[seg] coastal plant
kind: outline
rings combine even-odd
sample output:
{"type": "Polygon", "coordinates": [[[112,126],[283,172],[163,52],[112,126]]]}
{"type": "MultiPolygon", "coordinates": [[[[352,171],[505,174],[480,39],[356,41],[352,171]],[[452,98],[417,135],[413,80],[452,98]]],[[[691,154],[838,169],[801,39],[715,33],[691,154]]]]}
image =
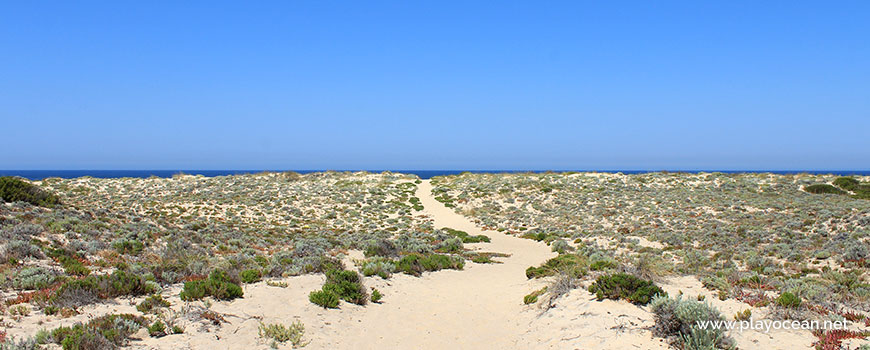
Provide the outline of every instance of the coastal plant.
{"type": "Polygon", "coordinates": [[[166,300],[159,294],[155,294],[146,298],[140,303],[136,307],[137,310],[141,312],[146,313],[152,312],[156,308],[165,307],[169,307],[170,303],[166,300]]]}
{"type": "Polygon", "coordinates": [[[337,308],[339,303],[339,297],[332,291],[321,290],[317,290],[309,293],[309,301],[324,308],[337,308]]]}
{"type": "Polygon", "coordinates": [[[29,289],[33,290],[46,288],[58,282],[63,280],[63,278],[59,273],[52,269],[48,269],[43,267],[26,267],[16,272],[12,277],[10,281],[13,288],[20,289],[29,289]]]}
{"type": "Polygon", "coordinates": [[[259,282],[262,278],[262,274],[259,269],[248,269],[240,272],[239,276],[242,282],[247,284],[259,282]]]}
{"type": "Polygon", "coordinates": [[[688,349],[733,349],[733,340],[726,336],[723,329],[711,327],[704,329],[697,326],[703,322],[710,322],[725,321],[720,312],[708,304],[688,299],[684,300],[679,295],[675,300],[664,295],[660,295],[653,298],[650,303],[650,310],[655,314],[655,325],[652,330],[655,336],[669,338],[683,348],[688,349]]]}
{"type": "MultiPolygon", "coordinates": [[[[281,343],[290,342],[293,347],[298,347],[305,346],[306,343],[302,340],[305,332],[305,328],[301,321],[296,320],[289,326],[285,326],[282,324],[275,323],[269,324],[260,323],[258,327],[258,333],[260,337],[270,339],[274,342],[281,343]]],[[[273,348],[277,347],[274,343],[273,348]]]]}
{"type": "Polygon", "coordinates": [[[546,287],[544,287],[529,294],[525,296],[523,300],[525,305],[532,304],[533,304],[537,302],[539,297],[540,296],[547,292],[548,287],[544,286],[546,287]]]}
{"type": "Polygon", "coordinates": [[[380,303],[383,297],[383,294],[377,289],[373,287],[372,286],[371,298],[371,302],[376,303],[380,303]]]}
{"type": "Polygon", "coordinates": [[[365,277],[377,275],[384,279],[390,278],[395,269],[395,263],[389,259],[376,256],[372,258],[367,259],[361,264],[360,271],[365,277]]]}
{"type": "Polygon", "coordinates": [[[110,314],[95,318],[85,323],[77,323],[69,327],[62,326],[51,331],[50,339],[61,346],[65,350],[102,349],[113,349],[125,345],[131,336],[140,329],[148,326],[147,319],[129,314],[110,314]]]}
{"type": "Polygon", "coordinates": [[[800,297],[790,292],[783,292],[775,301],[776,304],[782,307],[789,308],[796,308],[801,306],[802,302],[800,297]]]}
{"type": "Polygon", "coordinates": [[[525,272],[527,279],[538,278],[555,275],[562,271],[568,272],[576,277],[580,277],[586,274],[587,266],[587,259],[585,256],[577,254],[561,254],[556,257],[550,259],[538,267],[528,267],[525,272]]]}
{"type": "Polygon", "coordinates": [[[365,305],[368,300],[368,294],[366,288],[363,286],[361,277],[357,272],[348,270],[331,270],[326,273],[327,278],[322,288],[323,291],[332,293],[336,295],[340,298],[351,303],[361,305],[365,305]]]}
{"type": "Polygon", "coordinates": [[[594,283],[589,287],[589,291],[595,294],[598,300],[609,299],[619,300],[624,299],[632,303],[640,305],[647,305],[656,295],[666,295],[665,292],[651,281],[641,279],[635,276],[623,273],[599,276],[594,283]]]}
{"type": "Polygon", "coordinates": [[[464,261],[461,257],[439,254],[410,254],[404,256],[395,262],[395,271],[415,276],[419,276],[426,271],[436,271],[444,269],[452,269],[461,270],[464,266],[464,261]]]}
{"type": "Polygon", "coordinates": [[[244,293],[241,287],[236,284],[231,282],[225,271],[218,270],[214,270],[207,279],[185,282],[183,290],[180,294],[181,299],[187,301],[198,300],[208,296],[212,297],[219,300],[231,300],[242,297],[244,293]]]}
{"type": "Polygon", "coordinates": [[[812,185],[804,186],[804,190],[809,193],[818,194],[846,194],[846,192],[828,184],[816,184],[812,185]]]}
{"type": "Polygon", "coordinates": [[[455,237],[461,239],[462,243],[478,243],[483,242],[488,243],[492,240],[488,236],[484,235],[475,235],[473,236],[464,231],[454,229],[446,227],[441,229],[447,233],[447,234],[455,237]]]}
{"type": "Polygon", "coordinates": [[[148,283],[143,277],[131,274],[121,270],[118,270],[109,275],[89,276],[80,279],[68,281],[61,285],[52,295],[50,301],[52,304],[63,307],[76,307],[92,303],[99,299],[113,298],[120,296],[134,296],[150,294],[157,291],[154,286],[148,283]]]}
{"type": "Polygon", "coordinates": [[[17,177],[5,176],[0,177],[0,200],[7,202],[26,202],[36,206],[49,207],[53,207],[60,204],[60,199],[55,195],[39,187],[17,177]]]}

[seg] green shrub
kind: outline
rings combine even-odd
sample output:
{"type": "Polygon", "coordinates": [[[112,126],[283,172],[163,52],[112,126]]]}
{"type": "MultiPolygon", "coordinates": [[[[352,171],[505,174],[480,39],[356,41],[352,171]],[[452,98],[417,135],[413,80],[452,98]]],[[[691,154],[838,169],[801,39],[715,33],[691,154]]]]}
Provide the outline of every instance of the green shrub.
{"type": "Polygon", "coordinates": [[[834,185],[842,189],[850,191],[855,191],[861,184],[857,179],[850,177],[840,177],[832,181],[834,185]]]}
{"type": "Polygon", "coordinates": [[[384,279],[390,278],[392,273],[395,269],[395,265],[393,261],[385,258],[379,257],[374,257],[368,259],[362,263],[360,270],[363,275],[368,277],[369,276],[377,275],[384,279]]]}
{"type": "Polygon", "coordinates": [[[113,349],[125,345],[130,336],[147,325],[147,319],[129,314],[111,314],[94,318],[86,324],[78,323],[70,327],[60,327],[53,330],[49,336],[43,336],[61,345],[64,350],[113,349]]]}
{"type": "Polygon", "coordinates": [[[339,303],[339,297],[334,293],[329,291],[322,290],[318,290],[310,292],[309,297],[309,301],[324,308],[337,308],[339,303]]]}
{"type": "Polygon", "coordinates": [[[165,325],[162,321],[158,320],[154,322],[154,323],[147,327],[147,329],[149,333],[152,337],[160,337],[166,335],[166,327],[165,325]]]}
{"type": "Polygon", "coordinates": [[[480,235],[470,236],[467,232],[446,227],[441,229],[448,234],[455,237],[460,238],[463,243],[477,243],[484,242],[488,243],[492,240],[488,236],[484,235],[480,235]]]}
{"type": "Polygon", "coordinates": [[[249,269],[241,272],[240,274],[240,278],[242,282],[247,284],[259,282],[262,277],[262,273],[257,269],[249,269]]]}
{"type": "Polygon", "coordinates": [[[260,324],[258,328],[259,337],[272,339],[274,341],[281,343],[289,341],[294,347],[305,346],[302,340],[305,330],[304,325],[299,321],[294,321],[289,327],[279,324],[260,324]]]}
{"type": "Polygon", "coordinates": [[[137,255],[141,253],[144,249],[144,244],[138,241],[134,240],[121,240],[113,243],[113,248],[115,248],[118,252],[122,254],[137,255]]]}
{"type": "Polygon", "coordinates": [[[828,184],[816,184],[812,185],[804,186],[804,190],[809,193],[818,194],[845,194],[846,192],[828,184]]]}
{"type": "Polygon", "coordinates": [[[55,271],[41,267],[28,267],[17,271],[11,281],[12,286],[17,289],[41,289],[46,288],[64,279],[55,271]]]}
{"type": "Polygon", "coordinates": [[[372,302],[374,303],[378,303],[382,300],[383,296],[379,290],[375,288],[372,288],[371,299],[372,302]]]}
{"type": "Polygon", "coordinates": [[[617,263],[615,261],[607,259],[602,259],[604,260],[599,260],[595,261],[591,264],[590,265],[589,269],[594,271],[598,271],[606,269],[612,269],[617,267],[617,263]]]}
{"type": "Polygon", "coordinates": [[[356,271],[342,270],[331,270],[326,273],[327,279],[325,284],[323,285],[322,290],[327,292],[331,292],[343,300],[360,305],[365,305],[368,300],[368,294],[366,288],[362,285],[360,276],[356,271]]]}
{"type": "Polygon", "coordinates": [[[63,306],[79,306],[90,303],[98,299],[112,298],[122,296],[134,296],[150,294],[156,292],[154,285],[150,284],[142,277],[120,270],[118,270],[109,275],[89,276],[76,280],[69,281],[60,286],[54,293],[51,298],[53,303],[63,306]]]}
{"type": "Polygon", "coordinates": [[[545,286],[544,288],[535,291],[525,296],[524,297],[524,304],[529,305],[527,304],[532,304],[538,301],[538,297],[545,293],[547,291],[548,287],[545,286]]]}
{"type": "Polygon", "coordinates": [[[145,313],[151,312],[154,308],[159,307],[169,307],[170,303],[166,300],[159,294],[155,294],[148,297],[139,304],[136,308],[139,311],[145,313]]]}
{"type": "Polygon", "coordinates": [[[724,318],[719,311],[705,303],[692,300],[684,300],[680,297],[673,299],[661,295],[654,298],[650,303],[650,308],[655,316],[655,325],[652,330],[655,336],[673,338],[684,349],[733,349],[733,340],[725,336],[723,329],[715,329],[711,327],[700,329],[697,325],[704,322],[724,321],[724,318]]]}
{"type": "Polygon", "coordinates": [[[590,292],[595,293],[598,300],[609,299],[625,299],[632,303],[642,305],[648,304],[653,297],[657,295],[667,295],[660,287],[655,285],[652,281],[644,280],[635,276],[623,273],[616,273],[618,274],[600,276],[596,280],[589,288],[590,292]]]}
{"type": "Polygon", "coordinates": [[[243,297],[243,290],[238,285],[231,282],[225,272],[219,270],[215,270],[210,274],[208,278],[204,280],[185,282],[183,291],[179,294],[181,299],[187,301],[198,300],[208,296],[214,297],[219,300],[231,300],[243,297]]]}
{"type": "Polygon", "coordinates": [[[795,308],[799,307],[802,303],[801,298],[790,292],[783,292],[775,301],[777,305],[788,308],[795,308]]]}
{"type": "Polygon", "coordinates": [[[59,198],[55,195],[19,178],[8,176],[0,177],[0,200],[7,202],[15,202],[20,201],[29,203],[33,205],[47,207],[53,207],[61,203],[59,198]]]}
{"type": "Polygon", "coordinates": [[[395,271],[402,272],[410,275],[419,276],[425,271],[437,271],[443,269],[451,269],[462,270],[464,266],[464,260],[460,257],[438,254],[411,254],[403,256],[400,260],[395,262],[395,271]]]}
{"type": "Polygon", "coordinates": [[[561,271],[565,271],[575,277],[580,277],[586,274],[586,257],[581,255],[573,254],[561,254],[556,257],[550,259],[539,267],[529,267],[526,271],[526,277],[530,279],[555,275],[561,271]]]}

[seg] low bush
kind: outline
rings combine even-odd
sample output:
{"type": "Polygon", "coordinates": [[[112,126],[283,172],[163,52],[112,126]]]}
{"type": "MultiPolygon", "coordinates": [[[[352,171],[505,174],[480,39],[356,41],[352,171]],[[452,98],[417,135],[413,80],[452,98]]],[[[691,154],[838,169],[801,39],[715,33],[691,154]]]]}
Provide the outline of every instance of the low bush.
{"type": "Polygon", "coordinates": [[[57,271],[41,267],[28,267],[22,269],[15,273],[11,280],[11,285],[17,289],[44,289],[64,279],[57,271]]]}
{"type": "Polygon", "coordinates": [[[247,284],[259,282],[262,278],[262,274],[260,270],[256,269],[249,269],[241,272],[239,275],[242,283],[246,283],[247,284]]]}
{"type": "Polygon", "coordinates": [[[166,300],[159,294],[155,294],[148,297],[139,304],[137,305],[136,309],[141,312],[146,313],[151,312],[153,309],[161,307],[169,307],[170,303],[166,300]]]}
{"type": "Polygon", "coordinates": [[[144,249],[144,243],[134,240],[118,240],[120,241],[115,241],[112,245],[118,252],[122,254],[137,255],[141,253],[144,249]]]}
{"type": "Polygon", "coordinates": [[[208,296],[214,297],[219,300],[231,300],[243,297],[243,290],[236,284],[231,282],[224,271],[216,270],[211,273],[207,279],[195,281],[185,282],[183,291],[180,294],[180,298],[185,301],[198,300],[208,296]]]}
{"type": "Polygon", "coordinates": [[[548,287],[543,288],[535,291],[525,296],[524,297],[524,304],[529,305],[527,304],[532,304],[537,302],[539,297],[547,291],[548,287]]]}
{"type": "Polygon", "coordinates": [[[561,254],[558,256],[550,259],[539,267],[529,267],[526,271],[526,277],[530,279],[551,276],[563,271],[571,274],[575,277],[580,277],[586,274],[586,257],[581,255],[573,254],[561,254]]]}
{"type": "Polygon", "coordinates": [[[404,256],[395,263],[395,271],[402,272],[410,275],[419,276],[425,271],[436,271],[444,269],[451,269],[462,270],[464,266],[464,260],[460,257],[438,254],[410,254],[404,256]]]}
{"type": "Polygon", "coordinates": [[[374,256],[388,257],[397,256],[398,250],[395,244],[389,240],[385,239],[374,239],[367,242],[364,251],[364,255],[367,257],[376,257],[374,256]]]}
{"type": "Polygon", "coordinates": [[[653,329],[653,334],[660,337],[671,338],[681,349],[733,349],[733,340],[725,336],[723,329],[715,329],[711,327],[700,329],[697,325],[702,322],[715,321],[724,321],[724,318],[719,311],[705,303],[692,300],[682,300],[681,296],[673,300],[664,295],[654,297],[650,304],[650,309],[655,315],[655,325],[653,329]]]}
{"type": "Polygon", "coordinates": [[[61,203],[59,198],[55,195],[19,178],[8,176],[0,177],[0,200],[7,202],[26,202],[36,206],[53,207],[61,203]]]}
{"type": "Polygon", "coordinates": [[[850,177],[839,177],[833,181],[833,185],[834,185],[842,189],[850,191],[854,191],[860,187],[861,183],[857,179],[850,177]]]}
{"type": "Polygon", "coordinates": [[[804,186],[804,190],[809,193],[818,194],[845,194],[846,192],[828,184],[816,184],[812,185],[804,186]]]}
{"type": "Polygon", "coordinates": [[[475,235],[473,236],[464,231],[454,229],[445,227],[441,229],[450,235],[461,239],[462,243],[477,243],[484,242],[488,243],[492,240],[488,236],[484,235],[475,235]]]}
{"type": "Polygon", "coordinates": [[[153,337],[159,337],[167,335],[166,330],[166,325],[162,322],[163,321],[157,320],[149,326],[147,328],[149,335],[153,337]]]}
{"type": "Polygon", "coordinates": [[[76,280],[69,281],[60,286],[54,293],[51,299],[52,303],[64,307],[75,307],[91,303],[99,299],[112,298],[122,296],[134,296],[150,294],[156,292],[154,285],[150,284],[142,277],[120,270],[108,275],[90,276],[76,280]]]}
{"type": "Polygon", "coordinates": [[[377,289],[373,287],[372,286],[371,301],[374,303],[380,303],[383,297],[382,293],[377,289]]]}
{"type": "MultiPolygon", "coordinates": [[[[258,328],[258,333],[261,338],[267,338],[279,343],[290,342],[293,347],[305,346],[302,339],[304,335],[305,329],[304,325],[300,321],[296,321],[288,327],[281,324],[260,324],[258,328]]],[[[276,347],[273,343],[273,348],[276,347]]]]}
{"type": "Polygon", "coordinates": [[[616,273],[618,274],[600,276],[596,280],[589,288],[590,292],[595,293],[598,300],[609,299],[625,299],[632,303],[642,305],[648,304],[653,297],[657,295],[666,295],[665,292],[651,281],[642,279],[635,276],[623,273],[616,273]]]}
{"type": "Polygon", "coordinates": [[[788,308],[796,308],[798,307],[803,303],[800,297],[790,292],[784,292],[774,301],[777,305],[788,308]]]}
{"type": "Polygon", "coordinates": [[[313,291],[309,293],[309,301],[324,308],[337,308],[339,303],[339,297],[334,293],[330,291],[320,290],[313,291]]]}
{"type": "Polygon", "coordinates": [[[106,349],[113,349],[125,345],[131,335],[147,325],[147,319],[129,314],[111,314],[95,318],[85,324],[78,323],[70,327],[60,327],[53,330],[48,338],[59,345],[65,350],[106,349]]]}
{"type": "Polygon", "coordinates": [[[362,285],[360,276],[357,272],[348,270],[331,270],[326,273],[327,279],[325,284],[323,285],[322,290],[327,292],[331,292],[343,300],[360,305],[365,305],[368,300],[368,294],[366,288],[362,285]]]}
{"type": "Polygon", "coordinates": [[[391,260],[385,258],[379,257],[374,257],[366,260],[362,263],[360,269],[361,273],[365,276],[371,276],[376,275],[382,278],[387,279],[391,277],[392,273],[395,269],[395,263],[391,260]]]}

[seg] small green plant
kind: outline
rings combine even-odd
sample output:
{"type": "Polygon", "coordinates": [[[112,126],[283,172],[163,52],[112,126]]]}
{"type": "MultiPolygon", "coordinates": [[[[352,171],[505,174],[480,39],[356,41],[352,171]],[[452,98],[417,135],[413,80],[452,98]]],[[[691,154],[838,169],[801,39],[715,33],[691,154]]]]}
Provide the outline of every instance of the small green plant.
{"type": "Polygon", "coordinates": [[[573,254],[561,254],[558,256],[550,259],[539,267],[530,267],[526,269],[526,277],[530,279],[556,275],[560,272],[564,271],[575,277],[580,277],[586,274],[586,257],[581,255],[573,254]]]}
{"type": "Polygon", "coordinates": [[[161,321],[157,320],[149,326],[147,328],[149,334],[153,337],[161,337],[166,335],[166,328],[165,324],[161,321]]]}
{"type": "Polygon", "coordinates": [[[464,258],[439,254],[410,254],[404,256],[395,262],[395,271],[402,272],[410,275],[419,276],[425,271],[436,271],[444,269],[451,269],[462,270],[464,266],[464,258]]]}
{"type": "Polygon", "coordinates": [[[733,349],[733,340],[725,335],[724,329],[710,327],[703,329],[698,327],[701,323],[708,322],[724,321],[724,318],[718,310],[705,303],[693,300],[684,300],[679,295],[675,300],[663,295],[658,295],[650,303],[650,310],[655,314],[655,325],[652,330],[655,336],[672,338],[679,348],[692,350],[713,349],[733,349]]]}
{"type": "Polygon", "coordinates": [[[382,293],[377,289],[373,287],[372,286],[371,301],[374,303],[380,303],[383,297],[382,293]]]}
{"type": "Polygon", "coordinates": [[[340,298],[349,302],[360,305],[365,305],[368,300],[368,294],[361,282],[361,277],[357,272],[348,270],[331,270],[326,273],[327,279],[321,290],[331,292],[340,298]]]}
{"type": "Polygon", "coordinates": [[[547,290],[549,288],[545,286],[541,289],[535,291],[525,296],[524,297],[524,304],[528,305],[529,304],[537,303],[539,296],[543,295],[547,290]]]}
{"type": "Polygon", "coordinates": [[[279,343],[284,343],[289,341],[293,347],[298,347],[306,345],[303,341],[303,337],[305,332],[305,326],[299,321],[294,321],[289,327],[281,324],[260,324],[258,328],[259,336],[262,338],[267,338],[279,343]]]}
{"type": "Polygon", "coordinates": [[[795,308],[799,307],[802,303],[801,298],[794,294],[790,292],[784,292],[774,301],[777,305],[788,308],[795,308]]]}
{"type": "Polygon", "coordinates": [[[262,277],[260,270],[256,269],[249,269],[241,272],[240,274],[240,278],[242,282],[247,284],[259,282],[262,277]]]}
{"type": "Polygon", "coordinates": [[[737,312],[734,317],[735,320],[740,321],[747,321],[751,319],[751,309],[747,309],[741,312],[737,312]]]}
{"type": "Polygon", "coordinates": [[[207,279],[195,281],[185,282],[183,291],[179,294],[181,299],[187,301],[198,300],[208,296],[214,297],[219,300],[231,300],[243,297],[243,290],[236,284],[230,282],[226,273],[220,270],[216,270],[211,273],[207,279]]]}
{"type": "Polygon", "coordinates": [[[148,297],[144,300],[136,307],[139,312],[148,313],[152,311],[156,308],[163,307],[169,307],[170,303],[166,300],[159,294],[155,294],[148,297]]]}
{"type": "Polygon", "coordinates": [[[473,236],[464,231],[454,229],[445,227],[441,229],[450,235],[461,239],[462,243],[477,243],[484,242],[488,243],[492,240],[488,236],[484,235],[475,235],[473,236]]]}
{"type": "Polygon", "coordinates": [[[287,288],[288,287],[288,283],[281,281],[274,281],[270,280],[266,282],[267,286],[283,288],[287,288]]]}
{"type": "Polygon", "coordinates": [[[623,273],[616,273],[618,274],[600,276],[596,280],[589,288],[590,292],[594,293],[599,301],[605,299],[625,299],[632,303],[642,305],[648,304],[653,297],[657,295],[667,295],[660,287],[655,285],[652,281],[644,280],[635,276],[623,273]]]}
{"type": "Polygon", "coordinates": [[[320,290],[313,291],[309,293],[309,301],[324,308],[337,308],[339,303],[339,297],[334,293],[330,291],[320,290]]]}

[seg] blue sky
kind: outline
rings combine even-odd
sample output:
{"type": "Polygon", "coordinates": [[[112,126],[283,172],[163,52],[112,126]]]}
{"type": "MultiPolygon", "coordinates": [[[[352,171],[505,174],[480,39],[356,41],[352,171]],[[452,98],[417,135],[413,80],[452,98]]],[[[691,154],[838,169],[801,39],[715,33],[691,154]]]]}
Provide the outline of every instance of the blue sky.
{"type": "Polygon", "coordinates": [[[870,2],[711,1],[525,1],[317,1],[295,2],[147,1],[5,1],[0,6],[0,169],[726,169],[870,169],[870,2]]]}

